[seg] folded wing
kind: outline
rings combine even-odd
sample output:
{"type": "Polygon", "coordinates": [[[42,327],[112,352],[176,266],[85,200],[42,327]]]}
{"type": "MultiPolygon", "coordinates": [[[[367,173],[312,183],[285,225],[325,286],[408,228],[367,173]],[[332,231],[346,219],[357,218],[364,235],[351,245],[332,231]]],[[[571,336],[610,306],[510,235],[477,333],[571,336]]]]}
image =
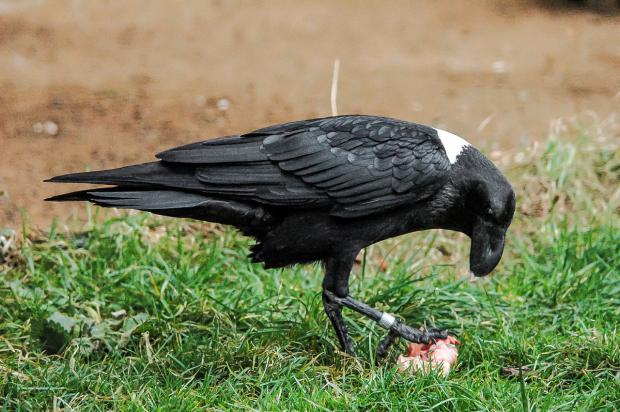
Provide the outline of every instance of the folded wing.
{"type": "Polygon", "coordinates": [[[370,116],[341,116],[290,123],[258,130],[243,136],[228,137],[187,145],[157,155],[165,164],[190,165],[195,166],[195,177],[207,192],[229,197],[250,199],[257,202],[279,207],[329,207],[332,215],[343,217],[352,217],[368,215],[409,202],[421,200],[435,192],[443,183],[450,164],[434,129],[419,125],[392,119],[370,116]]]}

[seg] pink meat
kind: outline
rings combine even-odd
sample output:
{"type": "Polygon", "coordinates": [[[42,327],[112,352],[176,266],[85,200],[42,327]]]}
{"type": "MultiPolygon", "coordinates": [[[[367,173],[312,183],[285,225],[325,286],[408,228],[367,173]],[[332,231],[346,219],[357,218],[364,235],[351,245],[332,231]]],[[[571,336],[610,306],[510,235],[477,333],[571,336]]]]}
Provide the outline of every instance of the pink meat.
{"type": "Polygon", "coordinates": [[[456,345],[461,343],[455,338],[450,335],[447,339],[438,339],[434,344],[427,345],[410,343],[406,354],[398,356],[397,363],[400,372],[408,371],[411,373],[421,370],[423,371],[438,370],[446,377],[457,360],[458,352],[456,345]]]}

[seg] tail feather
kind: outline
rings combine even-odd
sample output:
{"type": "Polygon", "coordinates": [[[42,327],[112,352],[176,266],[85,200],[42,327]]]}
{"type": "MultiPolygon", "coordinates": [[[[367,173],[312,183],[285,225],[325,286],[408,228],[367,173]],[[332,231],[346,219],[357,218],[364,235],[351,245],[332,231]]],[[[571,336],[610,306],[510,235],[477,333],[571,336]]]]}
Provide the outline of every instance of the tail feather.
{"type": "Polygon", "coordinates": [[[47,201],[89,201],[100,206],[127,209],[135,209],[168,216],[185,217],[235,226],[247,234],[254,235],[257,229],[266,227],[273,220],[273,216],[261,207],[256,205],[224,199],[219,199],[196,193],[171,190],[156,190],[148,189],[138,190],[134,187],[115,187],[98,189],[82,190],[48,198],[47,201]]]}
{"type": "Polygon", "coordinates": [[[102,206],[109,207],[144,210],[147,211],[153,210],[176,209],[199,207],[213,199],[194,193],[185,192],[170,190],[137,190],[132,187],[116,187],[114,188],[90,189],[68,193],[48,198],[46,201],[89,201],[102,206]]]}
{"type": "Polygon", "coordinates": [[[143,191],[108,191],[100,192],[92,191],[88,193],[92,196],[91,201],[97,204],[119,208],[134,209],[149,211],[154,210],[177,209],[199,207],[210,200],[209,199],[197,194],[174,191],[160,190],[145,190],[143,191]]]}
{"type": "Polygon", "coordinates": [[[75,173],[57,176],[47,180],[45,182],[64,183],[83,183],[117,185],[139,187],[149,186],[172,187],[176,187],[191,190],[197,190],[202,188],[201,184],[194,178],[194,169],[180,165],[170,166],[158,161],[130,166],[114,169],[89,172],[75,173]]]}

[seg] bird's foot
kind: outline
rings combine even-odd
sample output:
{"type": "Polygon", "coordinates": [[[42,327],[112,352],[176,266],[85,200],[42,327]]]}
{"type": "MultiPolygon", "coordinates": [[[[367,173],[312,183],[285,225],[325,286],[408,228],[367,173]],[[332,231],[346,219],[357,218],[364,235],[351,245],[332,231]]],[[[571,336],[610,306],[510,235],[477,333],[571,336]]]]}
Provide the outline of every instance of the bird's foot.
{"type": "Polygon", "coordinates": [[[387,355],[391,346],[399,336],[408,341],[414,343],[430,344],[439,339],[447,339],[448,332],[433,328],[427,330],[415,329],[397,320],[394,316],[371,307],[348,296],[341,298],[328,291],[324,291],[324,295],[325,299],[332,303],[349,308],[379,323],[379,325],[388,330],[388,334],[381,342],[376,352],[376,357],[377,361],[383,360],[387,355]]]}
{"type": "Polygon", "coordinates": [[[387,356],[392,345],[397,339],[399,337],[401,337],[412,343],[430,344],[436,342],[437,340],[449,338],[447,331],[434,328],[423,330],[412,328],[402,323],[396,321],[389,329],[387,334],[380,343],[377,349],[375,358],[377,363],[382,362],[387,356]]]}
{"type": "Polygon", "coordinates": [[[333,294],[323,293],[323,299],[324,309],[333,326],[343,351],[349,355],[356,356],[356,354],[353,343],[348,334],[347,329],[342,316],[342,306],[332,298],[333,294]]]}

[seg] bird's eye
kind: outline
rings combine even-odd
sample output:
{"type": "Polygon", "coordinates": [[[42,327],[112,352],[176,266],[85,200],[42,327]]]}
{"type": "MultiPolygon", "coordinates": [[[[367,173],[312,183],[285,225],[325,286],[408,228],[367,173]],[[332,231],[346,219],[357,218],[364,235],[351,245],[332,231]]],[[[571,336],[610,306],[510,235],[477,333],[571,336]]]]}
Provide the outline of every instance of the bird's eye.
{"type": "Polygon", "coordinates": [[[488,207],[485,212],[488,217],[493,217],[494,215],[493,211],[491,207],[488,207]]]}

